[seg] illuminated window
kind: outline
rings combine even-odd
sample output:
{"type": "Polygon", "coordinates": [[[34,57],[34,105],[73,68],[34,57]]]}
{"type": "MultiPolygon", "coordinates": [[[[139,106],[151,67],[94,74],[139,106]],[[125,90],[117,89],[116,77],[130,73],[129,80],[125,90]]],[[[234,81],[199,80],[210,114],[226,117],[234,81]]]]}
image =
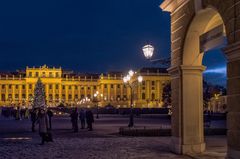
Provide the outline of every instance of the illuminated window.
{"type": "Polygon", "coordinates": [[[1,94],[2,101],[3,101],[7,100],[5,98],[5,94],[1,94]]]}
{"type": "Polygon", "coordinates": [[[155,100],[155,95],[156,94],[152,93],[152,100],[155,100]]]}
{"type": "Polygon", "coordinates": [[[12,94],[9,94],[8,96],[8,100],[12,100],[12,94]]]}
{"type": "Polygon", "coordinates": [[[29,77],[32,77],[32,72],[29,72],[29,77]]]}
{"type": "Polygon", "coordinates": [[[155,81],[152,81],[152,85],[155,85],[155,81]]]}
{"type": "Polygon", "coordinates": [[[82,93],[81,98],[82,99],[85,97],[82,93]]]}

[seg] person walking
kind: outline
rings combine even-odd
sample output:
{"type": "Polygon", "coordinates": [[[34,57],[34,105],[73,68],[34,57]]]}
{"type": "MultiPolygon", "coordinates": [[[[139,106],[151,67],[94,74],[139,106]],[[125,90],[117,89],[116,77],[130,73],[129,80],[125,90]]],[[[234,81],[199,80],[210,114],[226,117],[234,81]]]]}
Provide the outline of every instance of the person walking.
{"type": "Polygon", "coordinates": [[[15,117],[17,117],[14,119],[19,120],[20,120],[20,107],[18,106],[17,108],[15,117]]]}
{"type": "Polygon", "coordinates": [[[36,111],[35,109],[32,109],[30,114],[31,114],[32,130],[32,132],[35,132],[35,124],[37,116],[36,111]]]}
{"type": "Polygon", "coordinates": [[[52,121],[53,113],[50,108],[49,110],[48,108],[47,113],[49,121],[49,128],[51,131],[52,127],[52,121]]]}
{"type": "Polygon", "coordinates": [[[79,118],[81,122],[81,129],[85,129],[85,121],[86,115],[84,110],[82,109],[81,109],[79,114],[79,118]]]}
{"type": "Polygon", "coordinates": [[[74,109],[70,116],[71,117],[72,127],[74,132],[78,132],[78,115],[77,108],[74,108],[74,109]]]}
{"type": "Polygon", "coordinates": [[[39,126],[39,134],[42,140],[41,139],[41,144],[39,145],[44,145],[45,141],[49,142],[47,141],[49,141],[48,131],[49,127],[48,122],[48,117],[44,109],[40,109],[38,115],[38,121],[37,119],[39,126]]]}
{"type": "Polygon", "coordinates": [[[90,109],[86,111],[86,116],[87,124],[90,132],[91,131],[93,130],[92,125],[92,124],[94,121],[94,119],[92,111],[90,109]]]}

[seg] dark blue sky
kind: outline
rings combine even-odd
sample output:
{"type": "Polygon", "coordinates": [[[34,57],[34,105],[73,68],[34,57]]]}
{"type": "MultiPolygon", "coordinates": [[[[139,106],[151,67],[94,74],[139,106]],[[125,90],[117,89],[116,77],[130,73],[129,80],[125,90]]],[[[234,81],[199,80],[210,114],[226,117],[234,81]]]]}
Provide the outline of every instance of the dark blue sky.
{"type": "MultiPolygon", "coordinates": [[[[170,50],[170,14],[162,12],[159,6],[163,0],[123,0],[119,1],[115,0],[43,0],[39,1],[31,0],[7,0],[5,1],[0,1],[0,51],[1,55],[0,62],[0,70],[10,70],[23,69],[27,66],[39,66],[45,64],[52,66],[62,66],[63,68],[70,69],[81,72],[104,72],[112,70],[126,70],[130,68],[138,68],[144,66],[149,66],[142,53],[141,49],[144,44],[149,43],[153,44],[156,50],[154,58],[165,57],[169,56],[170,50]]],[[[215,67],[222,66],[222,60],[219,61],[215,67]]]]}

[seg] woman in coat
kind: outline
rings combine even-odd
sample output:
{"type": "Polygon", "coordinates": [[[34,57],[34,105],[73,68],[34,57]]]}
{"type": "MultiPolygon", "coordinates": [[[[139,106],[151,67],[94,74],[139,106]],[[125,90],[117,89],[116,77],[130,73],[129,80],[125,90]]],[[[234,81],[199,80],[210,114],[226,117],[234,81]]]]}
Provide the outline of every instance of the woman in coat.
{"type": "Polygon", "coordinates": [[[41,145],[43,145],[45,141],[48,141],[47,138],[49,126],[48,123],[48,117],[44,109],[40,109],[38,115],[39,132],[39,134],[42,139],[41,145]]]}

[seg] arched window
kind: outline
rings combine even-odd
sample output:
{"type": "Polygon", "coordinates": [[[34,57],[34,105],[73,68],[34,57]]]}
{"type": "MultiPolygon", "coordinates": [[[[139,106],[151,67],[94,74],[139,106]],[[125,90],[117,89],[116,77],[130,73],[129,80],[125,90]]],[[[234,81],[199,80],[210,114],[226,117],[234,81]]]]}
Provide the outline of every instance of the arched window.
{"type": "Polygon", "coordinates": [[[156,100],[155,99],[155,95],[156,94],[152,93],[152,101],[156,100]]]}

